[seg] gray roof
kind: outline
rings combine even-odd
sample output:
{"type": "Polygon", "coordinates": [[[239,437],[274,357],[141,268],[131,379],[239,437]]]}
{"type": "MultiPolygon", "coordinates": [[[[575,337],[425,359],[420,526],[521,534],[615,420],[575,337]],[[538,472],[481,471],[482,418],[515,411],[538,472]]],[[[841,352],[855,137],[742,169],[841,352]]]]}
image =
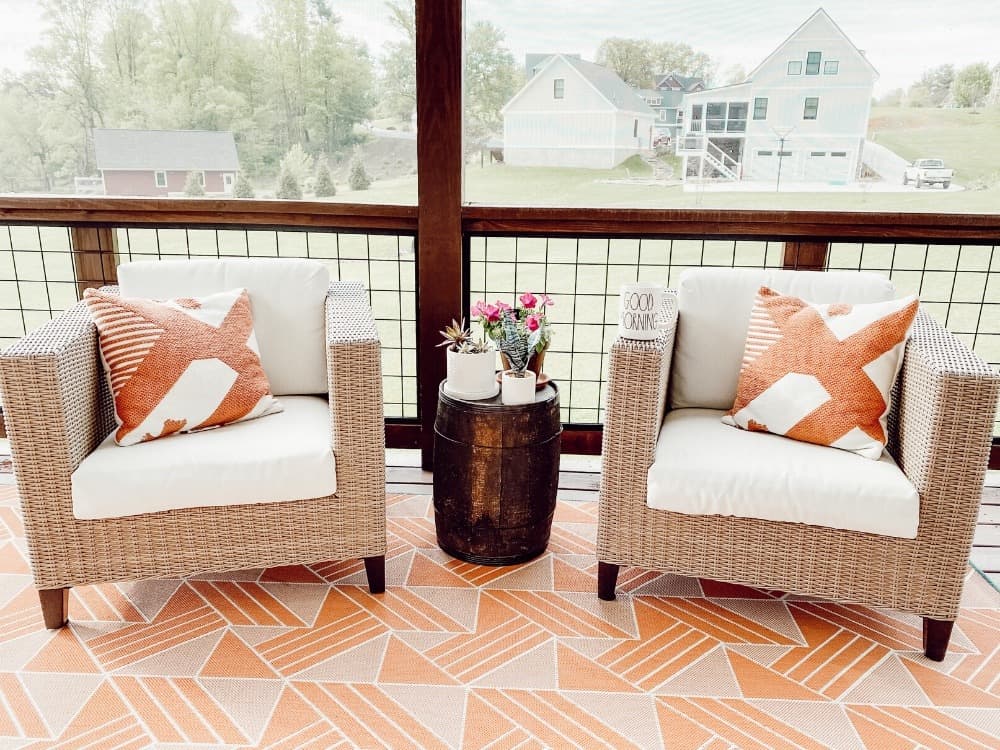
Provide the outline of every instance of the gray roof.
{"type": "Polygon", "coordinates": [[[655,116],[653,111],[638,94],[637,90],[629,86],[613,71],[600,65],[569,56],[563,56],[564,60],[578,71],[606,98],[618,108],[641,113],[646,113],[655,116]]]}
{"type": "Polygon", "coordinates": [[[699,83],[704,85],[705,81],[704,77],[696,76],[683,76],[673,72],[669,73],[662,73],[654,77],[657,86],[662,85],[665,79],[672,77],[677,81],[685,92],[689,91],[699,83]]]}
{"type": "Polygon", "coordinates": [[[93,129],[97,168],[105,170],[116,170],[230,171],[239,171],[239,163],[232,131],[93,129]]]}
{"type": "Polygon", "coordinates": [[[582,56],[578,53],[526,53],[525,58],[525,76],[530,79],[547,60],[557,54],[561,54],[564,57],[570,57],[578,59],[582,56]]]}

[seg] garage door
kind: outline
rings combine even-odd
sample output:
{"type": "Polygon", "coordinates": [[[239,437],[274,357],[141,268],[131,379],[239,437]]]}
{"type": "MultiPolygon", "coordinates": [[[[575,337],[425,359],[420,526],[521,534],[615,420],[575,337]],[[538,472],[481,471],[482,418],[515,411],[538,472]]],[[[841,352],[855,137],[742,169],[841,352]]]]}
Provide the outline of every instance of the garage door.
{"type": "Polygon", "coordinates": [[[751,167],[750,179],[757,181],[775,181],[777,176],[778,166],[778,151],[776,150],[757,150],[753,155],[753,161],[751,167]]]}
{"type": "Polygon", "coordinates": [[[805,162],[804,180],[815,182],[847,182],[849,175],[850,160],[846,151],[812,151],[807,154],[805,162]]]}

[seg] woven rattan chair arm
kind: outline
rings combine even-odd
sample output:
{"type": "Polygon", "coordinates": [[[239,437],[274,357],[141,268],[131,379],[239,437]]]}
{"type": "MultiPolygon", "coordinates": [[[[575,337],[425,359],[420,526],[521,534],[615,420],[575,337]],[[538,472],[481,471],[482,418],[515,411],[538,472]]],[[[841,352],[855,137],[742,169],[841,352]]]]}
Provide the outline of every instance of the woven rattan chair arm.
{"type": "Polygon", "coordinates": [[[609,376],[603,438],[600,499],[602,521],[616,517],[618,507],[625,513],[631,504],[645,504],[647,470],[653,461],[657,437],[664,413],[677,318],[676,300],[668,294],[663,313],[666,327],[657,338],[649,341],[638,341],[619,338],[611,346],[609,376]]]}
{"type": "Polygon", "coordinates": [[[113,427],[113,406],[99,357],[96,328],[85,305],[81,302],[7,348],[0,356],[0,381],[3,391],[4,413],[26,525],[30,526],[72,513],[69,487],[71,474],[85,457],[106,437],[113,427]]]}
{"type": "Polygon", "coordinates": [[[374,502],[384,502],[385,452],[380,343],[367,293],[361,283],[337,282],[331,285],[326,301],[329,395],[331,410],[333,445],[336,462],[338,495],[346,493],[356,497],[371,497],[374,502]]]}
{"type": "Polygon", "coordinates": [[[889,449],[920,493],[920,537],[940,537],[943,544],[953,546],[957,534],[966,548],[970,545],[978,512],[1000,391],[1000,373],[996,373],[964,344],[922,310],[918,315],[904,358],[903,368],[896,390],[890,432],[895,438],[889,449]]]}

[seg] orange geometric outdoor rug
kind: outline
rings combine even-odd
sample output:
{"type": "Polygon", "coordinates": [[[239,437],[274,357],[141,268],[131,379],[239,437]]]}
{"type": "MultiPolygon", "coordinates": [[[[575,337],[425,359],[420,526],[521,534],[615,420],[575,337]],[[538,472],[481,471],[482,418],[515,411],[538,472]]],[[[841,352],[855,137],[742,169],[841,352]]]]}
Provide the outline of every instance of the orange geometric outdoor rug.
{"type": "Polygon", "coordinates": [[[638,570],[622,571],[618,602],[600,602],[595,595],[595,503],[560,502],[548,554],[521,566],[494,568],[460,563],[437,549],[428,497],[390,495],[386,594],[369,596],[359,561],[74,589],[71,599],[71,626],[57,632],[44,631],[27,564],[14,488],[0,488],[0,748],[113,748],[221,746],[275,748],[731,748],[996,748],[1000,734],[1000,595],[972,573],[947,660],[937,665],[921,656],[919,618],[638,570]]]}

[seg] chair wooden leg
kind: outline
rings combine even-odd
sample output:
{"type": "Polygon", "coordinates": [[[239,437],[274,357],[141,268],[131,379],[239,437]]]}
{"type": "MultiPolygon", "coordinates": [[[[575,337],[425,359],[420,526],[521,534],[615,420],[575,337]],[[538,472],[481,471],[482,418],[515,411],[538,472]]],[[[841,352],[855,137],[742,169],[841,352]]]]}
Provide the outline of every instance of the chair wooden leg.
{"type": "Polygon", "coordinates": [[[619,572],[620,566],[616,564],[607,563],[598,561],[598,597],[603,600],[608,601],[612,601],[616,599],[615,589],[619,572]]]}
{"type": "Polygon", "coordinates": [[[385,589],[385,555],[379,556],[364,557],[364,563],[370,591],[373,594],[383,593],[385,589]]]}
{"type": "Polygon", "coordinates": [[[936,661],[942,661],[946,654],[953,627],[955,621],[941,620],[923,617],[923,645],[925,654],[928,659],[936,661]]]}
{"type": "Polygon", "coordinates": [[[68,615],[68,606],[69,588],[62,588],[58,589],[38,589],[38,594],[41,606],[44,623],[47,629],[57,629],[62,627],[66,624],[68,615]]]}

